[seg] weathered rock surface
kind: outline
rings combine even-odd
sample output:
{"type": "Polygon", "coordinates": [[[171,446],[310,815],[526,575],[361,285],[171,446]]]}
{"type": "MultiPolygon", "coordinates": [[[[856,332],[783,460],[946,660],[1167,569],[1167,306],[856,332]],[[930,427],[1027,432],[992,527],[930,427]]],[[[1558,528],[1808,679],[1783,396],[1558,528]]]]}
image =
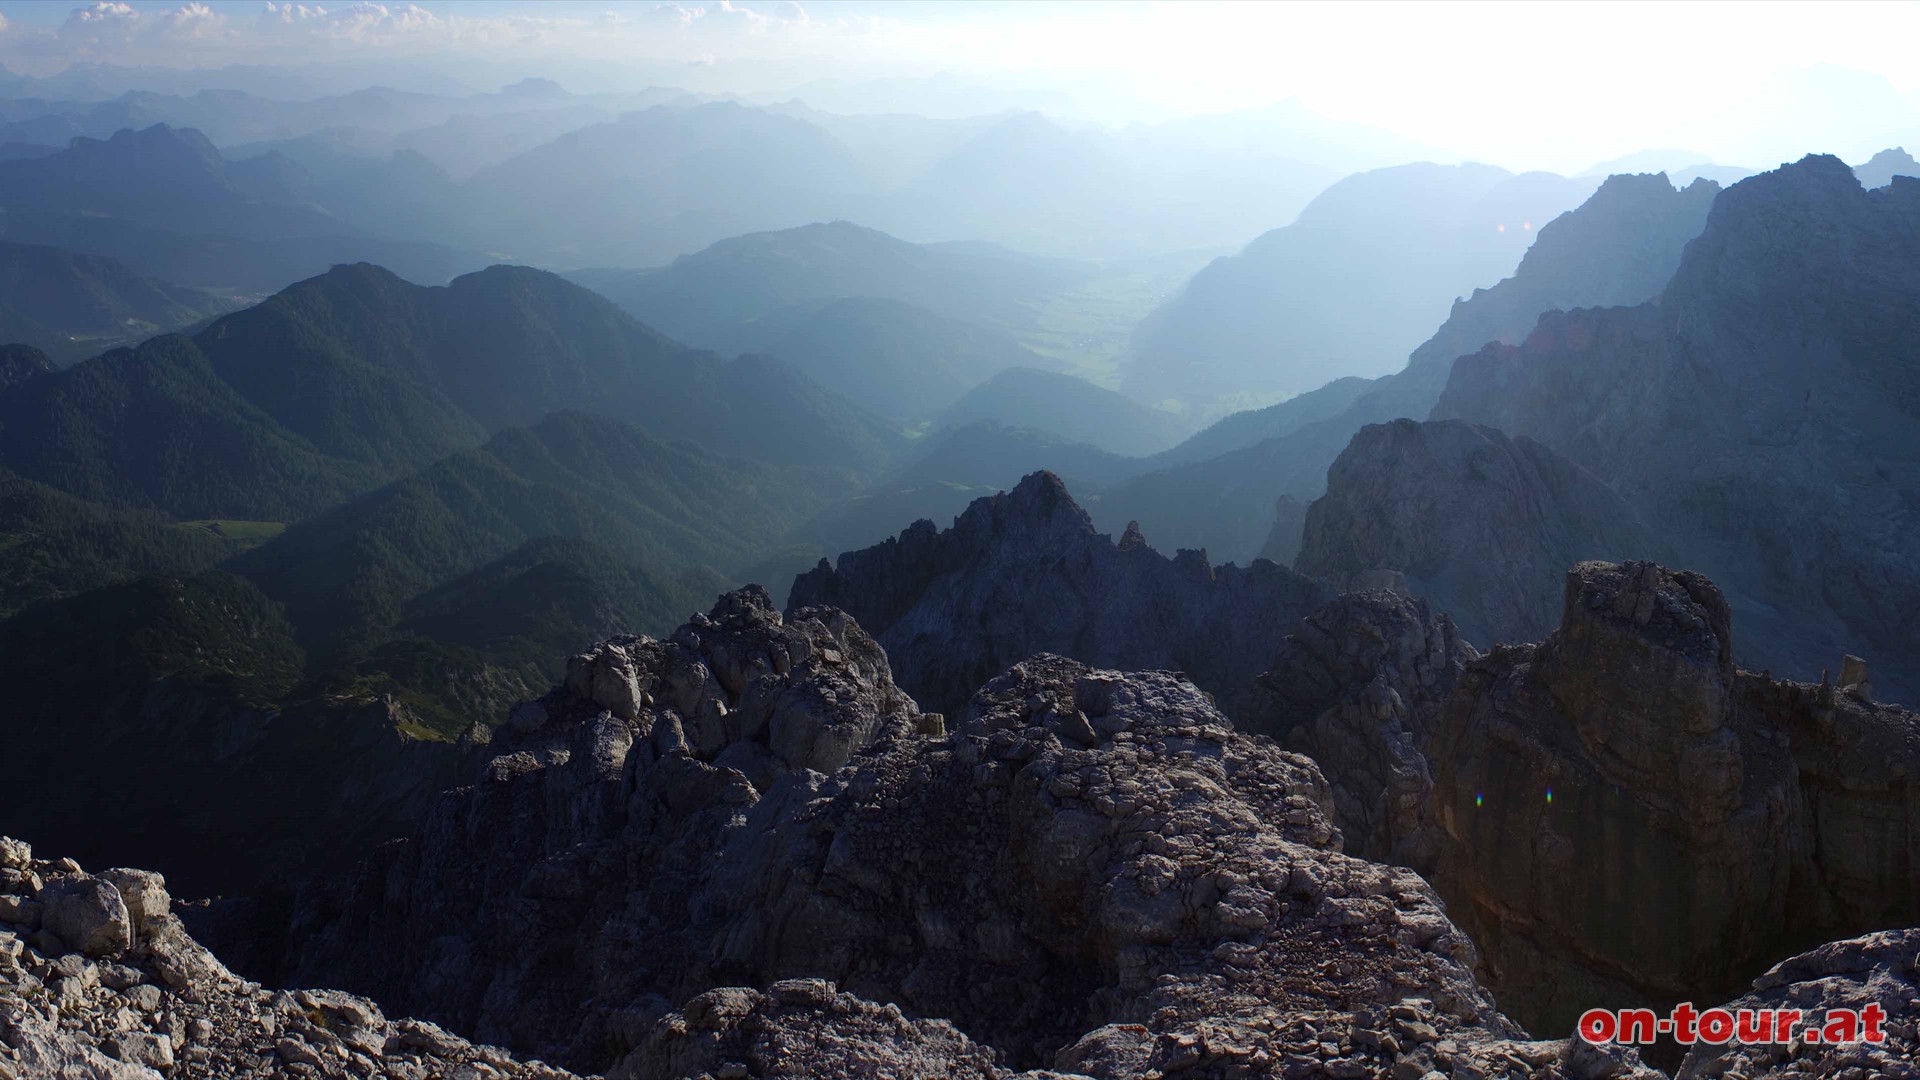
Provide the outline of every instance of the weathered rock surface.
{"type": "Polygon", "coordinates": [[[1369,853],[1422,868],[1481,950],[1483,974],[1508,1009],[1538,1031],[1566,1030],[1586,1007],[1722,999],[1774,958],[1828,939],[1920,922],[1920,717],[1873,701],[1858,665],[1846,685],[1794,683],[1736,669],[1730,607],[1703,576],[1646,563],[1585,563],[1566,574],[1562,625],[1538,645],[1502,646],[1481,657],[1453,641],[1444,622],[1400,598],[1382,594],[1343,598],[1309,620],[1277,658],[1252,717],[1292,745],[1316,754],[1334,787],[1338,820],[1369,853]]]}
{"type": "Polygon", "coordinates": [[[563,686],[516,709],[499,730],[473,785],[443,793],[416,838],[388,846],[353,874],[311,881],[297,897],[209,909],[205,925],[236,963],[277,983],[343,985],[487,1039],[598,1067],[644,1036],[653,1020],[691,996],[727,982],[699,929],[709,874],[762,798],[780,798],[811,769],[838,769],[853,749],[880,736],[940,727],[892,684],[883,652],[838,610],[801,610],[784,620],[763,590],[751,588],[728,595],[666,640],[615,638],[571,660],[563,686]]]}
{"type": "Polygon", "coordinates": [[[1210,565],[1204,551],[1182,550],[1171,560],[1152,549],[1137,529],[1128,529],[1117,542],[1099,532],[1055,475],[1032,473],[1009,493],[977,500],[945,532],[924,520],[877,546],[841,555],[837,568],[825,563],[796,579],[789,602],[794,606],[831,605],[849,612],[883,644],[900,684],[929,707],[955,713],[983,682],[1030,655],[1049,650],[1119,669],[1184,669],[1201,686],[1225,698],[1243,692],[1294,623],[1331,595],[1325,588],[1283,567],[1260,561],[1246,568],[1210,565]]]}
{"type": "Polygon", "coordinates": [[[1119,674],[1048,654],[1027,659],[982,687],[948,733],[891,686],[880,650],[841,612],[804,607],[783,620],[759,590],[732,594],[668,642],[614,641],[576,662],[565,687],[515,714],[474,786],[449,792],[420,837],[390,847],[349,880],[308,890],[290,911],[230,909],[208,922],[232,941],[251,932],[256,958],[278,948],[282,977],[347,985],[523,1051],[625,1076],[1006,1076],[1022,1068],[1098,1077],[1379,1076],[1519,1068],[1526,1077],[1588,1075],[1578,1045],[1527,1042],[1473,981],[1474,951],[1417,875],[1340,854],[1327,785],[1313,762],[1235,730],[1194,683],[1169,672],[1119,674]],[[773,733],[797,723],[814,736],[777,753],[773,733]],[[849,758],[836,731],[866,733],[849,758]]]}
{"type": "Polygon", "coordinates": [[[1480,655],[1462,638],[1450,619],[1402,592],[1379,590],[1345,594],[1305,618],[1279,649],[1269,670],[1260,676],[1241,719],[1245,730],[1270,736],[1321,764],[1332,789],[1337,820],[1345,833],[1348,851],[1429,873],[1437,841],[1431,814],[1433,784],[1427,754],[1434,726],[1455,689],[1466,665],[1480,655]]]}
{"type": "Polygon", "coordinates": [[[1874,666],[1883,696],[1910,701],[1920,689],[1920,505],[1920,338],[1920,179],[1895,176],[1887,187],[1867,191],[1837,158],[1814,156],[1727,188],[1658,300],[1636,307],[1554,313],[1519,346],[1493,346],[1458,361],[1432,419],[1461,418],[1538,440],[1599,476],[1671,544],[1675,556],[1718,582],[1743,622],[1741,662],[1813,679],[1812,658],[1856,651],[1874,666]]]}
{"type": "Polygon", "coordinates": [[[1753,982],[1753,991],[1724,1006],[1729,1009],[1793,1009],[1822,1019],[1830,1009],[1860,1010],[1876,1004],[1887,1012],[1885,1043],[1759,1045],[1695,1046],[1678,1071],[1677,1080],[1712,1080],[1742,1076],[1758,1080],[1830,1078],[1834,1080],[1912,1080],[1920,1076],[1920,974],[1916,974],[1916,957],[1920,957],[1920,930],[1905,929],[1832,942],[1778,964],[1753,982]]]}
{"type": "Polygon", "coordinates": [[[1327,493],[1309,507],[1296,569],[1348,591],[1364,587],[1369,575],[1389,570],[1403,576],[1406,590],[1450,615],[1468,639],[1485,643],[1538,640],[1555,626],[1561,607],[1557,582],[1564,567],[1589,559],[1659,558],[1664,545],[1639,523],[1634,511],[1598,478],[1534,440],[1459,421],[1416,422],[1404,419],[1361,429],[1327,473],[1327,493]]]}
{"type": "Polygon", "coordinates": [[[563,1080],[572,1075],[458,1038],[428,1023],[387,1019],[373,1002],[336,991],[269,991],[235,976],[183,929],[159,874],[122,868],[87,875],[70,860],[35,860],[25,843],[0,837],[5,874],[0,875],[0,1076],[10,1080],[156,1080],[160,1077],[230,1080],[243,1077],[382,1078],[416,1080],[458,1077],[563,1080]]]}

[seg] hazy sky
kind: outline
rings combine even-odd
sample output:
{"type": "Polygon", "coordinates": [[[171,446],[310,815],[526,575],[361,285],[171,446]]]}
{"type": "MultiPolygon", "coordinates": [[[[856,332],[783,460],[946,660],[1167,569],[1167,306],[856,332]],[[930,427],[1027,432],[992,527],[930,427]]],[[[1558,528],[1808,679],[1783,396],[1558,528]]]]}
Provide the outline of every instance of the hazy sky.
{"type": "Polygon", "coordinates": [[[825,90],[814,81],[892,79],[872,99],[875,108],[1039,107],[1064,119],[1113,124],[1298,100],[1326,116],[1383,127],[1456,156],[1571,172],[1639,149],[1684,148],[1726,163],[1765,167],[1814,149],[1856,158],[1896,142],[1920,150],[1920,3],[1406,3],[1349,4],[941,2],[702,3],[511,2],[317,3],[0,0],[0,63],[16,72],[46,76],[76,61],[200,68],[239,64],[354,65],[402,86],[427,74],[479,84],[541,74],[578,91],[668,85],[766,98],[825,90]],[[898,80],[949,75],[930,88],[898,80]]]}

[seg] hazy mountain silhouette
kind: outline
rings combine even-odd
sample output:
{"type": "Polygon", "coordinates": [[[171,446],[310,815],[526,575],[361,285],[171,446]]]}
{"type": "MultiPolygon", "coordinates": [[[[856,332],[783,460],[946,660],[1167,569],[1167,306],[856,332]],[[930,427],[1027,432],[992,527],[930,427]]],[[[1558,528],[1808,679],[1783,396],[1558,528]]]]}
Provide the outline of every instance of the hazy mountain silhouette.
{"type": "Polygon", "coordinates": [[[790,227],[836,216],[848,197],[870,186],[857,160],[828,133],[803,121],[726,101],[686,108],[658,106],[575,131],[476,173],[470,182],[489,248],[578,265],[650,265],[741,233],[790,227]]]}
{"type": "Polygon", "coordinates": [[[968,392],[938,415],[936,423],[943,426],[963,426],[983,419],[1012,427],[1043,430],[1070,442],[1083,443],[1114,454],[1140,456],[1163,450],[1185,429],[1176,416],[1141,404],[1120,394],[1071,375],[1027,367],[1013,367],[1000,372],[968,392]]]}
{"type": "Polygon", "coordinates": [[[1484,165],[1441,166],[1421,163],[1349,176],[1317,197],[1293,224],[1259,236],[1236,256],[1215,260],[1139,328],[1125,374],[1130,391],[1148,399],[1174,398],[1207,408],[1221,401],[1287,397],[1345,375],[1374,376],[1391,370],[1441,322],[1451,301],[1511,274],[1541,225],[1582,201],[1593,185],[1544,173],[1518,175],[1484,165]]]}
{"type": "Polygon", "coordinates": [[[1191,461],[1184,446],[1164,454],[1169,467],[1139,475],[1089,505],[1106,528],[1134,520],[1179,546],[1205,546],[1218,558],[1245,558],[1267,545],[1276,500],[1285,495],[1304,505],[1324,492],[1327,469],[1361,427],[1403,417],[1424,418],[1438,399],[1454,360],[1492,341],[1522,341],[1543,313],[1557,309],[1637,303],[1656,295],[1672,276],[1687,243],[1699,233],[1719,188],[1699,181],[1680,192],[1659,175],[1611,177],[1580,206],[1546,224],[1512,276],[1455,304],[1445,324],[1413,353],[1403,371],[1372,381],[1344,407],[1323,418],[1307,419],[1363,388],[1339,382],[1297,400],[1229,418],[1190,441],[1209,450],[1232,440],[1249,440],[1208,460],[1191,461]]]}
{"type": "Polygon", "coordinates": [[[1920,164],[1900,146],[1878,152],[1866,162],[1854,168],[1854,173],[1864,187],[1870,189],[1887,187],[1895,176],[1920,177],[1920,164]]]}
{"type": "Polygon", "coordinates": [[[690,344],[726,350],[765,347],[777,333],[751,328],[752,321],[785,314],[794,307],[847,298],[894,300],[955,318],[1001,326],[1025,325],[1034,317],[1029,303],[1084,279],[1089,269],[1079,264],[1024,255],[988,244],[914,244],[843,220],[732,237],[658,268],[638,270],[582,270],[568,277],[607,296],[644,322],[690,344]]]}
{"type": "MultiPolygon", "coordinates": [[[[1048,361],[1017,343],[1010,334],[994,327],[944,315],[898,300],[869,297],[853,297],[819,302],[807,302],[761,317],[738,329],[745,347],[778,357],[875,414],[915,422],[937,414],[992,377],[1013,367],[1047,365],[1048,361]]],[[[725,342],[734,334],[717,330],[714,337],[725,342]]]]}
{"type": "Polygon", "coordinates": [[[105,140],[79,139],[55,154],[0,162],[0,198],[9,210],[0,220],[0,237],[17,242],[45,244],[114,258],[143,274],[182,284],[274,290],[340,261],[378,260],[416,278],[439,283],[461,269],[476,269],[477,258],[434,243],[393,241],[366,234],[356,226],[303,200],[283,162],[228,163],[200,132],[157,125],[140,130],[124,129],[105,140]]]}

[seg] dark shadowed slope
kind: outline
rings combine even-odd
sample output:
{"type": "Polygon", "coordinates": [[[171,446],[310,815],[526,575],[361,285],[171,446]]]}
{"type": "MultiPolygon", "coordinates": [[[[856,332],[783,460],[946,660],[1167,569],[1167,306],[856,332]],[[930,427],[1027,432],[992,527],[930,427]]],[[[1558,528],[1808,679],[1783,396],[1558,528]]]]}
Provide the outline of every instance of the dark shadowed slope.
{"type": "Polygon", "coordinates": [[[669,445],[616,420],[579,413],[556,413],[528,428],[507,428],[480,448],[463,451],[387,487],[305,521],[239,560],[234,567],[286,604],[295,622],[308,638],[363,637],[400,619],[411,599],[459,575],[470,573],[528,541],[552,535],[590,542],[667,580],[701,570],[700,592],[717,574],[757,557],[765,545],[821,506],[851,493],[851,484],[840,474],[712,456],[685,444],[669,445]]]}

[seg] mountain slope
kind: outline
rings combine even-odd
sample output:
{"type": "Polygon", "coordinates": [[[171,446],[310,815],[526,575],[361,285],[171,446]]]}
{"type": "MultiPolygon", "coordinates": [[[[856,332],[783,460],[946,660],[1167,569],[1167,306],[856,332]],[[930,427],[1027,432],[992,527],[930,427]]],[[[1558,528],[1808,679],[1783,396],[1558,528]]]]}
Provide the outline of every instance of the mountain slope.
{"type": "Polygon", "coordinates": [[[730,361],[684,348],[632,320],[603,299],[548,273],[500,266],[437,289],[413,285],[375,266],[342,266],[183,338],[169,335],[0,393],[0,464],[86,498],[156,507],[187,517],[290,521],[486,439],[491,432],[576,405],[633,420],[660,437],[693,441],[716,451],[857,470],[876,470],[892,458],[899,441],[887,428],[784,364],[761,357],[730,361]]]}
{"type": "Polygon", "coordinates": [[[817,508],[851,492],[851,485],[837,474],[711,456],[687,445],[669,445],[615,419],[562,411],[530,427],[505,429],[481,447],[457,453],[407,478],[295,525],[277,538],[240,558],[232,566],[286,605],[291,618],[309,640],[377,636],[409,614],[408,603],[453,578],[474,572],[530,541],[553,536],[588,542],[657,577],[675,605],[689,598],[678,580],[692,575],[700,595],[721,571],[756,557],[764,546],[817,508]]]}
{"type": "Polygon", "coordinates": [[[201,291],[179,287],[137,274],[115,260],[43,246],[0,242],[0,342],[21,342],[41,348],[58,361],[70,363],[139,337],[175,329],[233,308],[236,304],[201,291]]]}
{"type": "Polygon", "coordinates": [[[1325,491],[1326,470],[1362,427],[1404,417],[1424,419],[1439,397],[1455,359],[1491,341],[1520,342],[1544,313],[1558,309],[1640,303],[1657,294],[1670,279],[1688,242],[1698,235],[1720,189],[1700,181],[1679,192],[1658,175],[1609,177],[1582,205],[1546,224],[1512,276],[1455,304],[1446,322],[1412,354],[1403,371],[1373,381],[1347,407],[1323,419],[1299,422],[1332,388],[1237,418],[1193,439],[1218,447],[1221,432],[1249,439],[1274,430],[1281,434],[1222,453],[1210,460],[1181,462],[1181,447],[1165,456],[1177,463],[1114,487],[1095,507],[1096,518],[1111,529],[1131,519],[1181,545],[1202,545],[1226,555],[1243,557],[1261,549],[1269,533],[1275,501],[1282,495],[1307,503],[1325,491]]]}
{"type": "Polygon", "coordinates": [[[725,237],[828,219],[868,185],[865,173],[846,148],[825,131],[802,120],[721,100],[691,107],[657,106],[576,130],[474,174],[468,185],[486,248],[579,265],[649,265],[699,249],[725,237]]]}
{"type": "Polygon", "coordinates": [[[9,212],[0,218],[0,237],[16,242],[48,245],[117,259],[140,274],[196,286],[270,291],[322,271],[334,263],[375,259],[414,278],[438,282],[484,264],[479,258],[441,245],[378,237],[303,198],[297,174],[286,161],[228,163],[199,131],[157,125],[122,129],[106,140],[82,138],[54,154],[0,161],[0,200],[9,212]]]}
{"type": "Polygon", "coordinates": [[[755,352],[764,352],[794,365],[822,384],[878,415],[916,422],[937,413],[992,376],[1013,367],[1049,363],[997,329],[894,300],[867,296],[802,304],[755,320],[740,331],[755,352]]]}
{"type": "Polygon", "coordinates": [[[1622,499],[1595,476],[1531,439],[1457,421],[1417,422],[1405,419],[1361,429],[1328,472],[1328,492],[1308,508],[1295,569],[1349,592],[1375,587],[1398,574],[1398,588],[1450,615],[1464,637],[1483,646],[1542,638],[1557,624],[1561,607],[1560,575],[1564,568],[1586,560],[1666,557],[1665,547],[1622,499]]]}

